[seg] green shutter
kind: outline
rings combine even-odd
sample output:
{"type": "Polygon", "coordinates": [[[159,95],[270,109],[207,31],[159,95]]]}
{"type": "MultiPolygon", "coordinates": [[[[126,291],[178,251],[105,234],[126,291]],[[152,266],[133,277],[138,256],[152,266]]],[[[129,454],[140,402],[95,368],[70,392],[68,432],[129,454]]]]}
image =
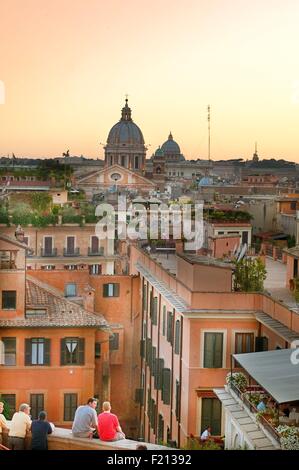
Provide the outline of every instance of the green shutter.
{"type": "Polygon", "coordinates": [[[204,338],[204,367],[209,368],[222,368],[223,346],[223,333],[205,333],[204,338]]]}
{"type": "Polygon", "coordinates": [[[180,415],[180,408],[181,398],[180,394],[181,394],[180,388],[180,384],[179,381],[176,380],[176,397],[175,414],[177,419],[179,419],[180,415]]]}
{"type": "Polygon", "coordinates": [[[166,306],[163,306],[163,317],[162,332],[163,336],[165,336],[166,324],[166,306]]]}
{"type": "Polygon", "coordinates": [[[170,369],[165,368],[163,369],[162,378],[162,399],[164,403],[165,404],[169,405],[170,404],[171,388],[171,373],[170,369]]]}
{"type": "Polygon", "coordinates": [[[157,389],[160,390],[162,389],[163,378],[164,360],[164,359],[159,358],[158,361],[157,382],[157,389]]]}
{"type": "Polygon", "coordinates": [[[115,283],[113,289],[113,296],[115,297],[119,297],[119,293],[120,289],[119,283],[115,283]]]}
{"type": "Polygon", "coordinates": [[[44,339],[44,365],[50,365],[50,348],[51,340],[49,339],[44,339]]]}
{"type": "Polygon", "coordinates": [[[140,342],[140,355],[143,359],[145,356],[145,340],[141,339],[140,342]]]}
{"type": "Polygon", "coordinates": [[[175,348],[174,350],[175,354],[180,354],[180,322],[181,321],[177,320],[175,326],[175,348]]]}
{"type": "Polygon", "coordinates": [[[154,303],[153,322],[154,325],[157,325],[158,309],[158,299],[156,296],[154,299],[154,303]]]}
{"type": "Polygon", "coordinates": [[[153,376],[155,376],[156,354],[156,347],[152,347],[151,356],[151,363],[150,368],[152,377],[153,376]]]}
{"type": "Polygon", "coordinates": [[[25,366],[30,366],[32,364],[31,359],[32,348],[31,345],[31,339],[26,338],[25,341],[25,366]]]}
{"type": "Polygon", "coordinates": [[[202,398],[202,402],[201,425],[201,433],[209,426],[211,426],[211,431],[212,435],[221,435],[221,405],[220,401],[216,398],[202,398]]]}
{"type": "Polygon", "coordinates": [[[223,334],[221,333],[216,333],[215,338],[215,346],[214,367],[217,368],[222,368],[223,356],[223,334]]]}
{"type": "Polygon", "coordinates": [[[60,344],[60,364],[62,365],[66,365],[66,339],[64,338],[62,338],[60,344]]]}
{"type": "Polygon", "coordinates": [[[84,365],[85,361],[85,338],[79,338],[78,341],[78,364],[80,365],[84,365]]]}
{"type": "Polygon", "coordinates": [[[139,388],[135,390],[135,402],[140,404],[141,405],[145,404],[144,403],[144,389],[140,388],[139,388]]]}
{"type": "Polygon", "coordinates": [[[108,284],[103,284],[103,297],[108,297],[108,284]]]}

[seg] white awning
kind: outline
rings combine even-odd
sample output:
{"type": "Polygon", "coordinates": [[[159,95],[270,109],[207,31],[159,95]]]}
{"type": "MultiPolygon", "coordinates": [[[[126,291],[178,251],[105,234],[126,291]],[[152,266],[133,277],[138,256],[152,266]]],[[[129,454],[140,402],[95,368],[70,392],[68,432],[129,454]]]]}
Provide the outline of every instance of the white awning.
{"type": "MultiPolygon", "coordinates": [[[[291,363],[291,355],[297,350],[293,349],[282,349],[278,350],[252,353],[236,354],[232,355],[244,370],[260,385],[279,403],[284,403],[288,402],[299,401],[299,364],[291,363]]],[[[299,350],[296,357],[299,359],[299,350]]]]}

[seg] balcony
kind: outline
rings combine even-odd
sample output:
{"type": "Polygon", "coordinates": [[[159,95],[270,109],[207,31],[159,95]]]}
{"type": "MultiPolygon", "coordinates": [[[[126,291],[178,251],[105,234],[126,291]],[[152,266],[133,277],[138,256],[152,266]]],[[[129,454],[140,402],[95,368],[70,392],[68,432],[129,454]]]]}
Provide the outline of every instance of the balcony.
{"type": "Polygon", "coordinates": [[[103,256],[104,254],[104,247],[100,247],[97,249],[92,249],[92,247],[88,247],[88,256],[103,256]]]}
{"type": "Polygon", "coordinates": [[[80,255],[80,251],[79,247],[77,247],[72,249],[68,248],[64,248],[63,251],[63,256],[67,257],[78,256],[80,255]]]}
{"type": "Polygon", "coordinates": [[[41,251],[41,256],[44,257],[56,257],[57,255],[57,248],[48,249],[42,248],[41,251]]]}

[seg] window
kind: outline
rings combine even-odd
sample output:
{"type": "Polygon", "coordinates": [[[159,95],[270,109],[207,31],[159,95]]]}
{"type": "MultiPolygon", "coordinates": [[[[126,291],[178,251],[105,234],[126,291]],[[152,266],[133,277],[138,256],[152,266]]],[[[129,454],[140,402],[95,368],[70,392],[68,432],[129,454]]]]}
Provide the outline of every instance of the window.
{"type": "Polygon", "coordinates": [[[168,312],[167,317],[167,341],[171,343],[172,345],[173,341],[173,324],[174,316],[172,312],[168,312]]]}
{"type": "Polygon", "coordinates": [[[98,253],[99,251],[99,240],[97,236],[92,236],[91,239],[91,253],[98,253]]]}
{"type": "Polygon", "coordinates": [[[77,294],[77,288],[75,283],[69,283],[65,285],[65,297],[75,297],[77,294]]]}
{"type": "Polygon", "coordinates": [[[221,402],[216,398],[202,398],[202,402],[201,425],[201,433],[209,426],[211,426],[211,435],[221,435],[221,402]]]}
{"type": "Polygon", "coordinates": [[[100,358],[101,356],[101,344],[100,342],[96,342],[95,345],[95,358],[100,358]]]}
{"type": "Polygon", "coordinates": [[[125,166],[126,159],[125,155],[122,155],[121,158],[121,166],[125,166]]]}
{"type": "Polygon", "coordinates": [[[2,291],[2,309],[5,310],[15,310],[16,308],[16,291],[10,290],[8,291],[2,291]]]}
{"type": "Polygon", "coordinates": [[[109,350],[111,351],[120,349],[119,348],[119,333],[114,333],[112,337],[109,338],[109,350]]]}
{"type": "Polygon", "coordinates": [[[118,297],[119,295],[119,283],[111,283],[107,284],[103,284],[103,297],[118,297]]]}
{"type": "Polygon", "coordinates": [[[100,275],[102,272],[102,265],[98,264],[92,264],[94,265],[89,265],[89,274],[94,275],[100,275]]]}
{"type": "Polygon", "coordinates": [[[44,410],[44,395],[42,394],[30,394],[30,399],[31,415],[32,419],[37,419],[39,414],[39,412],[44,410]]]}
{"type": "Polygon", "coordinates": [[[254,333],[236,333],[235,336],[235,352],[236,354],[243,353],[247,353],[254,352],[254,333]]]}
{"type": "Polygon", "coordinates": [[[204,333],[204,367],[209,368],[221,368],[223,360],[223,333],[204,333]]]}
{"type": "Polygon", "coordinates": [[[75,237],[73,236],[67,236],[66,241],[66,250],[67,254],[75,254],[75,237]]]}
{"type": "Polygon", "coordinates": [[[25,339],[25,366],[38,365],[50,365],[50,339],[40,338],[32,338],[28,339],[25,339]]]}
{"type": "Polygon", "coordinates": [[[147,308],[147,288],[146,284],[143,284],[143,310],[146,310],[147,308]]]}
{"type": "Polygon", "coordinates": [[[162,400],[164,403],[169,405],[170,404],[171,386],[171,373],[170,369],[164,368],[162,372],[162,400]]]}
{"type": "Polygon", "coordinates": [[[248,233],[247,231],[243,231],[242,234],[242,244],[248,244],[248,233]]]}
{"type": "Polygon", "coordinates": [[[67,393],[69,394],[64,394],[64,421],[73,421],[75,413],[77,406],[77,394],[75,393],[67,393]]]}
{"type": "Polygon", "coordinates": [[[16,338],[14,337],[4,337],[2,339],[4,350],[4,365],[8,366],[12,366],[16,365],[16,338]]]}
{"type": "Polygon", "coordinates": [[[162,332],[163,336],[165,336],[166,330],[166,306],[163,306],[163,317],[162,322],[163,320],[162,327],[162,332]]]}
{"type": "Polygon", "coordinates": [[[53,247],[53,240],[51,236],[45,236],[44,239],[44,254],[45,256],[50,255],[50,256],[52,255],[53,247]]]}
{"type": "Polygon", "coordinates": [[[85,359],[85,338],[62,338],[61,341],[61,365],[71,365],[69,364],[78,365],[84,365],[85,359]]]}
{"type": "Polygon", "coordinates": [[[6,418],[11,419],[13,415],[16,411],[16,395],[14,394],[1,394],[1,401],[5,402],[8,405],[9,409],[9,416],[6,418]]]}
{"type": "Polygon", "coordinates": [[[153,325],[157,325],[157,310],[158,298],[156,297],[152,297],[151,295],[150,310],[150,314],[153,325]]]}
{"type": "Polygon", "coordinates": [[[134,169],[138,169],[139,167],[139,157],[137,156],[135,156],[134,163],[134,169]]]}
{"type": "Polygon", "coordinates": [[[292,201],[290,204],[290,209],[292,210],[296,210],[296,201],[292,201]]]}
{"type": "Polygon", "coordinates": [[[175,326],[175,346],[174,350],[175,354],[180,354],[180,337],[181,333],[180,320],[177,320],[175,326]]]}

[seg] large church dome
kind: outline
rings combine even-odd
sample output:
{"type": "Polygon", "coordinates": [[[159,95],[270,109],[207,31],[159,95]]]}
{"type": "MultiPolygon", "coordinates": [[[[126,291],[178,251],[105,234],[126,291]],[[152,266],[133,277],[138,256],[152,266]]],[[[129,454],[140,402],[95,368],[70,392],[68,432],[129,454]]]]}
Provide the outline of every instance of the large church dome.
{"type": "Polygon", "coordinates": [[[179,154],[181,153],[179,145],[173,140],[173,137],[171,133],[170,133],[167,141],[163,143],[161,149],[164,153],[173,154],[179,154]]]}
{"type": "Polygon", "coordinates": [[[113,126],[110,131],[107,140],[107,144],[137,144],[144,145],[144,140],[143,135],[140,129],[133,121],[131,117],[131,110],[128,105],[128,101],[126,98],[126,103],[122,110],[122,115],[120,121],[113,126]]]}

